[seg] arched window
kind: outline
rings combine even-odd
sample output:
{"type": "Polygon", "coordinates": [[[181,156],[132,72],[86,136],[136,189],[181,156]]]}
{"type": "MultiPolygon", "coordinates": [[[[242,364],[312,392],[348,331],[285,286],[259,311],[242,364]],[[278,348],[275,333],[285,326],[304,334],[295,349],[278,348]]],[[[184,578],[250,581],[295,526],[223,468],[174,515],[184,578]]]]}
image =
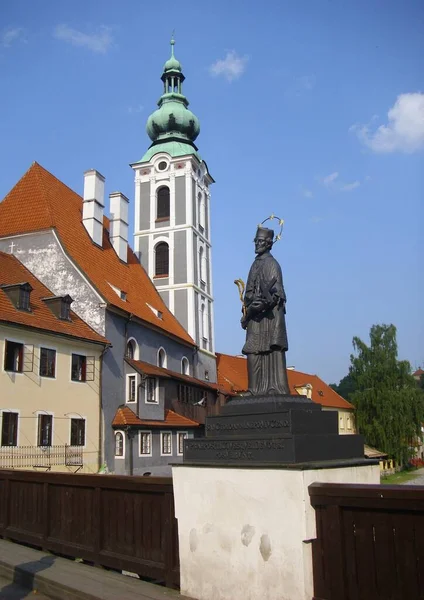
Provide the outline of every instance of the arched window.
{"type": "Polygon", "coordinates": [[[201,307],[200,329],[203,340],[207,340],[208,336],[207,323],[207,316],[205,304],[202,304],[201,307]]]}
{"type": "Polygon", "coordinates": [[[204,264],[204,250],[202,246],[199,249],[199,277],[200,281],[205,281],[204,264]]]}
{"type": "Polygon", "coordinates": [[[203,233],[205,224],[205,206],[203,197],[201,193],[199,191],[198,196],[198,223],[200,231],[203,233]]]}
{"type": "Polygon", "coordinates": [[[135,342],[133,339],[129,339],[131,340],[128,340],[126,347],[125,357],[129,359],[134,359],[135,357],[135,342]]]}
{"type": "Polygon", "coordinates": [[[157,219],[169,219],[170,215],[170,189],[166,186],[161,186],[157,191],[157,219]]]}
{"type": "Polygon", "coordinates": [[[155,248],[155,276],[168,276],[169,272],[169,245],[165,242],[159,242],[155,248]]]}
{"type": "Polygon", "coordinates": [[[157,359],[157,366],[162,368],[166,368],[167,364],[166,352],[165,351],[163,348],[160,348],[158,352],[157,359]]]}
{"type": "Polygon", "coordinates": [[[123,457],[124,455],[124,436],[122,432],[119,431],[115,433],[115,457],[123,457]]]}
{"type": "Polygon", "coordinates": [[[181,373],[185,375],[189,375],[189,362],[187,358],[185,357],[183,357],[181,361],[181,373]]]}

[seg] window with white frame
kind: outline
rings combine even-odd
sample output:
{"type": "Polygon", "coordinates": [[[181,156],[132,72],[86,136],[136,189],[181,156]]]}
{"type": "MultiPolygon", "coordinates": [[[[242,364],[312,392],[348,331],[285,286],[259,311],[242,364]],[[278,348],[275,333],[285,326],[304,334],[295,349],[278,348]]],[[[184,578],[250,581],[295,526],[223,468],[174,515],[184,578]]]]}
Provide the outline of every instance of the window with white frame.
{"type": "Polygon", "coordinates": [[[161,368],[166,368],[167,364],[167,358],[165,350],[162,348],[160,348],[157,355],[157,366],[161,368]]]}
{"type": "Polygon", "coordinates": [[[123,432],[119,431],[118,430],[115,434],[115,457],[119,458],[123,458],[125,449],[124,446],[125,442],[124,440],[124,436],[123,432]]]}
{"type": "Polygon", "coordinates": [[[156,378],[151,377],[147,377],[145,381],[145,399],[146,403],[158,403],[158,392],[157,388],[158,386],[156,378]]]}
{"type": "Polygon", "coordinates": [[[125,356],[129,359],[135,359],[135,349],[136,351],[135,341],[132,339],[131,339],[127,341],[125,356]]]}
{"type": "Polygon", "coordinates": [[[181,361],[181,373],[185,375],[189,375],[190,374],[189,363],[188,359],[185,357],[183,357],[181,361]]]}
{"type": "Polygon", "coordinates": [[[346,418],[347,425],[347,429],[350,430],[352,429],[352,424],[351,415],[348,414],[346,418]]]}
{"type": "Polygon", "coordinates": [[[186,432],[178,432],[177,435],[178,443],[178,447],[177,454],[181,456],[183,455],[184,447],[184,440],[188,438],[188,433],[186,432]]]}
{"type": "Polygon", "coordinates": [[[84,418],[71,418],[70,444],[72,446],[85,446],[85,440],[86,422],[84,418]]]}
{"type": "Polygon", "coordinates": [[[139,452],[140,456],[152,455],[152,433],[149,431],[139,431],[139,452]]]}
{"type": "Polygon", "coordinates": [[[53,420],[53,416],[49,414],[38,414],[38,434],[37,445],[41,447],[48,447],[52,445],[52,434],[53,420]]]}
{"type": "Polygon", "coordinates": [[[55,377],[56,363],[56,350],[41,347],[40,352],[39,375],[43,377],[53,378],[55,377]]]}
{"type": "Polygon", "coordinates": [[[2,414],[1,444],[1,446],[17,446],[18,432],[19,414],[15,412],[7,411],[3,411],[2,414]]]}
{"type": "Polygon", "coordinates": [[[127,375],[127,390],[126,399],[127,403],[136,402],[137,398],[137,378],[136,374],[129,374],[131,375],[127,375]]]}
{"type": "Polygon", "coordinates": [[[161,432],[161,454],[164,455],[171,455],[172,453],[172,432],[161,432]]]}
{"type": "Polygon", "coordinates": [[[71,363],[71,380],[75,382],[79,382],[94,381],[95,375],[95,356],[87,356],[73,353],[71,363]]]}

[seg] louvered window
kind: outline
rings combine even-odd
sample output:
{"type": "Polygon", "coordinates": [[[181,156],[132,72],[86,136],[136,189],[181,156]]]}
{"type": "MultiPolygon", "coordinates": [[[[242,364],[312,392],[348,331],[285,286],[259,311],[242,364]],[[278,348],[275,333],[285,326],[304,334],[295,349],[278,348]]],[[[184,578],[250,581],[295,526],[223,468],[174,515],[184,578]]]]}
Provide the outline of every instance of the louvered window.
{"type": "Polygon", "coordinates": [[[170,213],[170,191],[168,187],[164,186],[159,189],[157,193],[157,219],[169,219],[170,213]]]}
{"type": "Polygon", "coordinates": [[[168,276],[169,272],[169,248],[167,242],[161,242],[156,246],[155,253],[155,276],[168,276]]]}

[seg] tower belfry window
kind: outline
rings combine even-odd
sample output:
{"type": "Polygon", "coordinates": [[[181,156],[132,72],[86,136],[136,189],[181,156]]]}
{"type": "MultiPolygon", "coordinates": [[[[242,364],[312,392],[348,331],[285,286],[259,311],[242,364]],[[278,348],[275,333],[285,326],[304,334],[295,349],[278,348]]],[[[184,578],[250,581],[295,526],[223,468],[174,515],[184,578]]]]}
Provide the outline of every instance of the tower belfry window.
{"type": "Polygon", "coordinates": [[[161,242],[156,245],[155,251],[155,276],[168,276],[169,272],[169,245],[165,242],[161,242]]]}
{"type": "Polygon", "coordinates": [[[157,219],[169,219],[170,213],[170,191],[167,186],[163,186],[158,189],[157,194],[157,219]]]}

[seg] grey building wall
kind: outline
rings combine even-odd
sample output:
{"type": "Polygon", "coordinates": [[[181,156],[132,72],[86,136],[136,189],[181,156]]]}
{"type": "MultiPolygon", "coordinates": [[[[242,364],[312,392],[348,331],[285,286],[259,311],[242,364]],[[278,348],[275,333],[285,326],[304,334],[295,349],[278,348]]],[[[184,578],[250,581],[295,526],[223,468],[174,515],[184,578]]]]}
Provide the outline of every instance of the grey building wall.
{"type": "Polygon", "coordinates": [[[181,225],[186,223],[186,182],[185,177],[181,176],[175,178],[175,225],[181,225]]]}
{"type": "Polygon", "coordinates": [[[149,243],[149,239],[147,236],[143,236],[138,238],[139,249],[138,254],[138,258],[140,262],[146,271],[147,273],[148,271],[148,257],[149,243]]]}
{"type": "Polygon", "coordinates": [[[208,240],[209,238],[209,219],[208,202],[208,198],[205,194],[204,196],[205,208],[205,236],[208,240]]]}
{"type": "Polygon", "coordinates": [[[209,348],[211,352],[215,344],[214,343],[213,336],[214,336],[212,320],[212,305],[211,301],[208,300],[208,320],[209,340],[209,348]]]}
{"type": "Polygon", "coordinates": [[[211,278],[210,257],[210,250],[209,246],[206,246],[206,276],[207,280],[206,282],[207,284],[206,289],[209,294],[211,293],[211,278]]]}
{"type": "MultiPolygon", "coordinates": [[[[94,291],[65,254],[52,232],[38,233],[13,238],[13,254],[45,285],[56,295],[70,294],[74,301],[71,306],[72,310],[101,335],[105,335],[105,309],[98,306],[102,301],[98,294],[94,291]]],[[[10,239],[2,238],[0,242],[0,251],[10,253],[9,247],[11,243],[10,239]]]]}
{"type": "Polygon", "coordinates": [[[168,219],[162,219],[164,220],[156,221],[155,224],[155,228],[159,229],[160,228],[169,227],[170,223],[170,220],[168,219]]]}
{"type": "Polygon", "coordinates": [[[199,321],[199,296],[198,292],[195,292],[194,297],[194,307],[195,329],[195,341],[200,345],[199,321]]]}
{"type": "Polygon", "coordinates": [[[171,463],[182,463],[183,457],[177,455],[178,444],[177,431],[187,431],[189,439],[194,437],[193,430],[188,429],[170,430],[165,427],[162,429],[154,429],[150,430],[146,427],[145,431],[152,431],[152,456],[139,456],[139,435],[137,434],[134,440],[133,447],[133,475],[140,476],[149,471],[152,476],[171,476],[172,472],[171,463]],[[172,455],[161,456],[161,438],[160,431],[172,431],[172,455]]]}
{"type": "Polygon", "coordinates": [[[153,330],[141,324],[111,312],[107,310],[106,317],[106,329],[105,336],[111,342],[112,346],[105,354],[103,363],[102,380],[102,394],[105,440],[104,448],[105,460],[110,471],[114,469],[114,433],[111,426],[112,421],[118,407],[125,403],[125,383],[126,364],[124,359],[127,339],[134,338],[139,346],[139,359],[154,365],[157,365],[157,353],[160,347],[164,347],[167,357],[167,365],[169,369],[180,372],[182,357],[187,357],[191,365],[193,364],[193,356],[191,348],[179,343],[158,331],[153,330]]]}
{"type": "Polygon", "coordinates": [[[187,253],[186,238],[187,234],[186,230],[178,230],[174,232],[174,282],[175,284],[187,282],[187,253]]]}
{"type": "Polygon", "coordinates": [[[153,238],[156,239],[160,237],[170,238],[169,237],[169,233],[167,232],[163,232],[165,233],[161,233],[155,234],[154,233],[153,238]]]}
{"type": "Polygon", "coordinates": [[[199,281],[198,280],[198,237],[194,232],[193,235],[193,273],[194,281],[195,285],[198,285],[199,281]]]}
{"type": "Polygon", "coordinates": [[[183,327],[188,331],[188,293],[187,289],[176,289],[174,292],[174,313],[176,317],[183,327]]]}
{"type": "Polygon", "coordinates": [[[140,230],[150,229],[150,182],[144,182],[140,184],[140,221],[139,226],[140,230]]]}
{"type": "Polygon", "coordinates": [[[192,217],[193,221],[192,221],[194,226],[197,227],[197,219],[196,215],[197,207],[196,183],[194,179],[192,177],[192,217]]]}
{"type": "Polygon", "coordinates": [[[160,295],[168,308],[169,308],[169,291],[167,290],[163,290],[165,291],[159,291],[160,295]]]}
{"type": "Polygon", "coordinates": [[[205,379],[205,372],[207,371],[209,376],[207,381],[211,383],[217,383],[216,357],[206,353],[199,350],[196,356],[196,363],[195,370],[196,376],[200,379],[205,379]]]}

